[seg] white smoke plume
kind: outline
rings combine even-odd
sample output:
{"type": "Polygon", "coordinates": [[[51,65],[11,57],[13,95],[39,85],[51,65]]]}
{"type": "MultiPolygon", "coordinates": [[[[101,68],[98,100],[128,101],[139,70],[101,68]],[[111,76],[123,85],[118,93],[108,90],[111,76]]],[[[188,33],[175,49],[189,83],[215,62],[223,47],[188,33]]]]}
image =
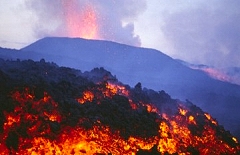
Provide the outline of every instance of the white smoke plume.
{"type": "Polygon", "coordinates": [[[52,1],[46,0],[37,1],[27,0],[25,4],[26,4],[28,9],[32,11],[36,19],[35,24],[35,35],[39,38],[47,36],[58,36],[77,37],[81,37],[91,39],[98,39],[109,40],[127,44],[132,45],[139,46],[141,45],[140,38],[134,32],[134,25],[133,21],[146,9],[146,4],[145,0],[120,0],[122,1],[114,0],[110,0],[106,1],[100,0],[93,0],[89,1],[85,0],[56,0],[52,1]]]}
{"type": "Polygon", "coordinates": [[[240,5],[240,1],[230,0],[216,1],[218,0],[209,1],[203,0],[205,1],[196,1],[193,3],[186,3],[186,6],[182,8],[175,11],[170,12],[165,10],[163,20],[164,24],[161,28],[166,38],[170,43],[171,47],[175,50],[171,52],[173,53],[174,57],[178,58],[194,63],[199,63],[211,65],[218,67],[240,66],[240,44],[239,46],[240,38],[240,13],[239,9],[240,5]]]}

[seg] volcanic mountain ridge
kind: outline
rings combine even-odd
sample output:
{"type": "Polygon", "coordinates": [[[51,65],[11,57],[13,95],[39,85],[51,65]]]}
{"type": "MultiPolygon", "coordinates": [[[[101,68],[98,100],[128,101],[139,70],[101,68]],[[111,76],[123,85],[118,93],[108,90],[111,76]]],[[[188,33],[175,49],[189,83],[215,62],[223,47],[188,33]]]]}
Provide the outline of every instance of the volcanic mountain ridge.
{"type": "Polygon", "coordinates": [[[83,71],[87,71],[97,67],[103,67],[118,77],[119,80],[133,87],[136,83],[141,82],[142,85],[146,87],[157,91],[162,89],[173,97],[183,100],[189,99],[206,112],[210,113],[215,118],[236,136],[240,139],[240,116],[239,112],[240,106],[240,86],[214,79],[210,77],[204,72],[192,69],[186,66],[157,50],[130,46],[113,42],[100,40],[88,40],[80,38],[68,38],[48,37],[39,40],[19,50],[6,49],[0,48],[0,57],[6,60],[26,60],[31,59],[37,61],[43,58],[47,61],[56,63],[60,66],[65,66],[79,69],[83,71]]]}
{"type": "Polygon", "coordinates": [[[0,59],[0,135],[1,139],[0,144],[0,152],[3,154],[240,154],[240,146],[236,138],[223,128],[210,114],[206,113],[189,101],[184,102],[176,99],[172,99],[169,95],[162,90],[158,92],[142,87],[141,83],[137,83],[133,88],[118,81],[117,78],[103,68],[95,68],[90,71],[82,72],[78,70],[65,67],[60,67],[53,63],[46,63],[44,59],[37,61],[30,60],[20,61],[7,61],[0,59]]]}

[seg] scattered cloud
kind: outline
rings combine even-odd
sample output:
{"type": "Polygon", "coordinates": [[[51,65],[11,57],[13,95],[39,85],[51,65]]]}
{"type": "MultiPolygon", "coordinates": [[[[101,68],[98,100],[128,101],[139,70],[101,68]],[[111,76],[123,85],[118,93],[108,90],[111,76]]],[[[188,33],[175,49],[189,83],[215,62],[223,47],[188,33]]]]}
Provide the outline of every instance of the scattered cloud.
{"type": "Polygon", "coordinates": [[[190,5],[178,10],[174,12],[165,12],[163,20],[164,24],[161,29],[165,37],[170,43],[173,48],[174,57],[182,59],[195,63],[202,63],[221,67],[226,66],[240,66],[240,44],[239,46],[240,38],[240,22],[237,21],[240,19],[240,10],[238,9],[240,6],[240,1],[222,1],[220,2],[215,0],[210,2],[208,1],[197,3],[200,5],[190,5]]]}

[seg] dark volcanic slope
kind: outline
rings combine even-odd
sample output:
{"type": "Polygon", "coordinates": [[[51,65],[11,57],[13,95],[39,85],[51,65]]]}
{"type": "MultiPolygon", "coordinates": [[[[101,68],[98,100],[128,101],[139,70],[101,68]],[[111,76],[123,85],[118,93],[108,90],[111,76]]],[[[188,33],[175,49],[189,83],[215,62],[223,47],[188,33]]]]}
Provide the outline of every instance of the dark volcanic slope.
{"type": "Polygon", "coordinates": [[[9,51],[5,52],[0,50],[0,54],[11,58],[30,59],[38,61],[42,58],[46,60],[55,62],[59,65],[77,68],[81,70],[89,70],[96,67],[103,67],[110,71],[113,74],[118,76],[119,80],[132,86],[139,82],[141,82],[143,86],[156,90],[164,90],[172,96],[183,100],[188,99],[192,101],[206,111],[210,113],[220,121],[227,129],[231,131],[240,138],[240,116],[239,112],[240,106],[240,86],[235,85],[219,81],[212,79],[202,72],[190,69],[177,62],[159,51],[151,49],[139,48],[111,42],[105,41],[88,40],[77,38],[52,38],[44,38],[24,48],[18,53],[9,51]]]}
{"type": "Polygon", "coordinates": [[[119,82],[111,73],[101,68],[96,68],[89,72],[82,73],[81,71],[63,67],[59,67],[53,63],[46,63],[43,59],[39,62],[35,62],[31,60],[25,61],[8,61],[0,60],[0,152],[4,154],[110,154],[176,154],[180,153],[193,154],[239,154],[240,148],[239,144],[233,136],[221,126],[212,117],[190,102],[183,102],[173,99],[163,91],[157,92],[145,88],[143,90],[140,82],[133,89],[119,82]]]}

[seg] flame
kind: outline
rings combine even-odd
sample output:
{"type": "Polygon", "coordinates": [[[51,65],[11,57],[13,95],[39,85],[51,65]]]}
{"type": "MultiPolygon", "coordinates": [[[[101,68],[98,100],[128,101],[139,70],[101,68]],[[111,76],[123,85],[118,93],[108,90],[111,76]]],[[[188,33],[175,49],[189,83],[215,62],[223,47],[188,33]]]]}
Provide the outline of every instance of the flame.
{"type": "Polygon", "coordinates": [[[110,126],[103,123],[99,120],[96,120],[91,127],[86,128],[81,125],[81,117],[76,125],[67,125],[66,119],[68,113],[64,113],[59,109],[59,105],[46,91],[41,99],[37,99],[32,91],[28,87],[22,91],[14,91],[11,96],[14,102],[18,103],[12,112],[5,112],[4,132],[0,134],[0,151],[3,154],[53,154],[118,154],[135,155],[140,150],[146,150],[151,151],[155,146],[159,154],[218,154],[222,153],[229,154],[238,154],[240,149],[236,137],[230,137],[229,141],[237,147],[231,146],[220,138],[216,130],[216,125],[215,120],[207,113],[202,114],[189,112],[189,108],[181,104],[175,114],[171,115],[159,112],[158,108],[149,103],[145,103],[142,101],[137,102],[131,97],[131,93],[124,85],[108,83],[104,83],[83,91],[82,96],[75,100],[80,103],[79,106],[85,106],[87,102],[99,101],[97,105],[101,105],[100,100],[104,100],[108,98],[112,98],[116,95],[121,95],[127,98],[130,106],[132,110],[137,112],[141,107],[145,107],[147,113],[154,113],[159,116],[156,120],[158,127],[157,134],[147,137],[136,136],[131,135],[125,138],[121,135],[120,130],[113,130],[110,126]],[[9,149],[7,145],[11,136],[18,137],[18,145],[16,149],[13,144],[9,149]],[[27,130],[22,132],[27,132],[23,134],[18,131],[24,124],[27,130]],[[198,128],[201,123],[203,127],[200,132],[195,133],[194,128],[198,128]]]}
{"type": "Polygon", "coordinates": [[[195,119],[194,117],[190,115],[188,118],[190,124],[191,123],[196,124],[195,119]]]}
{"type": "MultiPolygon", "coordinates": [[[[118,85],[111,83],[105,83],[105,86],[103,88],[99,88],[99,89],[103,94],[106,97],[110,97],[111,99],[114,95],[119,94],[125,96],[129,96],[129,92],[124,86],[118,85]]],[[[90,91],[94,91],[90,89],[90,90],[85,91],[83,92],[83,96],[77,99],[77,100],[80,104],[84,104],[85,102],[89,102],[93,101],[93,100],[95,96],[93,92],[90,91]]]]}
{"type": "Polygon", "coordinates": [[[210,114],[204,113],[206,114],[204,114],[206,118],[210,121],[211,121],[212,124],[217,125],[218,125],[217,122],[218,121],[216,121],[212,118],[210,114]]]}
{"type": "MultiPolygon", "coordinates": [[[[118,85],[111,83],[106,83],[106,88],[111,92],[109,93],[114,95],[117,94],[118,94],[126,96],[129,96],[129,92],[124,86],[118,85]]],[[[113,95],[110,95],[109,95],[107,92],[107,96],[111,96],[113,95]]]]}
{"type": "Polygon", "coordinates": [[[94,94],[90,91],[84,91],[83,93],[83,97],[76,100],[81,104],[83,104],[88,101],[89,102],[91,102],[93,99],[94,98],[94,94]]]}
{"type": "Polygon", "coordinates": [[[186,115],[187,111],[187,110],[180,108],[179,109],[179,113],[184,116],[186,115]]]}
{"type": "Polygon", "coordinates": [[[98,33],[98,29],[97,14],[94,8],[91,4],[85,5],[87,6],[82,7],[82,10],[78,7],[79,5],[77,0],[66,0],[68,1],[63,0],[62,3],[64,10],[64,15],[67,32],[67,35],[71,37],[81,37],[87,39],[95,39],[99,38],[98,33]]]}
{"type": "Polygon", "coordinates": [[[237,143],[238,143],[237,138],[233,137],[232,136],[232,140],[237,143]]]}

